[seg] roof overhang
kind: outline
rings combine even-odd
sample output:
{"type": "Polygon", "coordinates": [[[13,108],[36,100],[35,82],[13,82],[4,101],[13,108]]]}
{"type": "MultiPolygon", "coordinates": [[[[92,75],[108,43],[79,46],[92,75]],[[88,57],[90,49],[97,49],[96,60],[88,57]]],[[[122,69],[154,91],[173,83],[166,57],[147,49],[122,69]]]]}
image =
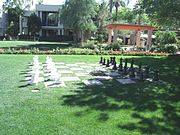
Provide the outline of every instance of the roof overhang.
{"type": "Polygon", "coordinates": [[[123,24],[111,23],[113,24],[109,24],[105,26],[107,29],[111,29],[124,30],[156,30],[158,29],[152,26],[141,25],[127,24],[123,24]]]}

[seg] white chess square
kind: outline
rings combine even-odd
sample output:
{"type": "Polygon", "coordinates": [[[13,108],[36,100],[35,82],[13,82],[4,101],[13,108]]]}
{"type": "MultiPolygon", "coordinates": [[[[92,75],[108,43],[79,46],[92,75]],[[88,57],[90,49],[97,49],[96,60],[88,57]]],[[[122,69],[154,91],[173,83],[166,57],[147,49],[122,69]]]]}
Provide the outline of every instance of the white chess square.
{"type": "Polygon", "coordinates": [[[103,85],[103,83],[98,80],[84,80],[83,83],[87,86],[96,86],[103,85]]]}

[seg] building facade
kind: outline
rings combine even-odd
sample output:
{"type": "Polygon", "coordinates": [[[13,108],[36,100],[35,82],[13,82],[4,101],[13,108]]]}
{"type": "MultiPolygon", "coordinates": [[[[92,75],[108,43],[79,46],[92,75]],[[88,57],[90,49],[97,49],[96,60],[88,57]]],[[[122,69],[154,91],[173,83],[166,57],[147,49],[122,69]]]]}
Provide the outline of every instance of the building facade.
{"type": "Polygon", "coordinates": [[[20,18],[20,28],[19,33],[22,35],[26,35],[31,34],[28,31],[28,25],[27,27],[28,18],[32,13],[36,13],[37,16],[40,17],[42,23],[41,25],[41,29],[39,33],[39,36],[42,37],[61,36],[60,35],[70,36],[72,35],[72,31],[69,29],[64,27],[64,26],[58,16],[59,16],[60,5],[49,5],[37,4],[34,11],[24,11],[23,17],[22,15],[20,18]]]}

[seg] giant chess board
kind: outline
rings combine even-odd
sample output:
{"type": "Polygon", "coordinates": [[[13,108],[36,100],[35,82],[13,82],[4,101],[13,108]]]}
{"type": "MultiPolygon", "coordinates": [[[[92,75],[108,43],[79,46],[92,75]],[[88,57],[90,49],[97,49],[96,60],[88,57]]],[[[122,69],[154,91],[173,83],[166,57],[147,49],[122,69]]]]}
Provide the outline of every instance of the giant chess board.
{"type": "Polygon", "coordinates": [[[111,59],[106,60],[101,57],[100,62],[94,63],[79,62],[75,63],[54,62],[52,58],[48,56],[47,55],[46,62],[44,63],[40,63],[39,60],[38,56],[34,56],[33,58],[33,62],[29,64],[28,68],[29,72],[26,73],[30,76],[26,78],[25,79],[29,85],[34,85],[32,84],[38,85],[39,83],[43,83],[47,87],[64,87],[66,86],[66,82],[83,82],[85,85],[90,86],[96,86],[103,85],[103,81],[108,80],[112,80],[112,79],[116,80],[117,83],[126,84],[131,84],[136,83],[136,82],[141,80],[142,81],[144,80],[144,76],[148,76],[145,78],[148,80],[152,80],[154,79],[149,77],[150,74],[148,69],[143,70],[140,64],[138,69],[133,66],[134,62],[134,61],[131,62],[131,66],[129,68],[126,59],[124,64],[123,66],[122,59],[121,57],[119,67],[116,62],[115,57],[111,57],[111,59]]]}

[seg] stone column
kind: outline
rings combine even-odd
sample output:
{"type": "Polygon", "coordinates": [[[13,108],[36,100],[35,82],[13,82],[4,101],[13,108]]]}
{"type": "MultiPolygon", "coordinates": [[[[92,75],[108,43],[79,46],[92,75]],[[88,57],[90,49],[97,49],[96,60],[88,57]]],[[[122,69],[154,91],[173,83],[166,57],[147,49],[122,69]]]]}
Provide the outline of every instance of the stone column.
{"type": "Polygon", "coordinates": [[[148,30],[148,37],[146,47],[146,51],[149,51],[151,49],[152,41],[152,30],[148,30]]]}
{"type": "Polygon", "coordinates": [[[108,29],[108,44],[111,44],[112,38],[112,29],[108,29]]]}
{"type": "Polygon", "coordinates": [[[64,29],[64,28],[62,28],[62,35],[65,35],[64,32],[65,34],[64,29]]]}
{"type": "Polygon", "coordinates": [[[118,32],[117,28],[116,30],[115,28],[114,30],[113,43],[117,42],[118,32]]]}
{"type": "Polygon", "coordinates": [[[22,32],[22,16],[20,14],[19,21],[19,33],[21,36],[22,32]]]}
{"type": "Polygon", "coordinates": [[[137,31],[136,40],[136,44],[137,48],[140,47],[140,41],[141,31],[137,31]]]}

